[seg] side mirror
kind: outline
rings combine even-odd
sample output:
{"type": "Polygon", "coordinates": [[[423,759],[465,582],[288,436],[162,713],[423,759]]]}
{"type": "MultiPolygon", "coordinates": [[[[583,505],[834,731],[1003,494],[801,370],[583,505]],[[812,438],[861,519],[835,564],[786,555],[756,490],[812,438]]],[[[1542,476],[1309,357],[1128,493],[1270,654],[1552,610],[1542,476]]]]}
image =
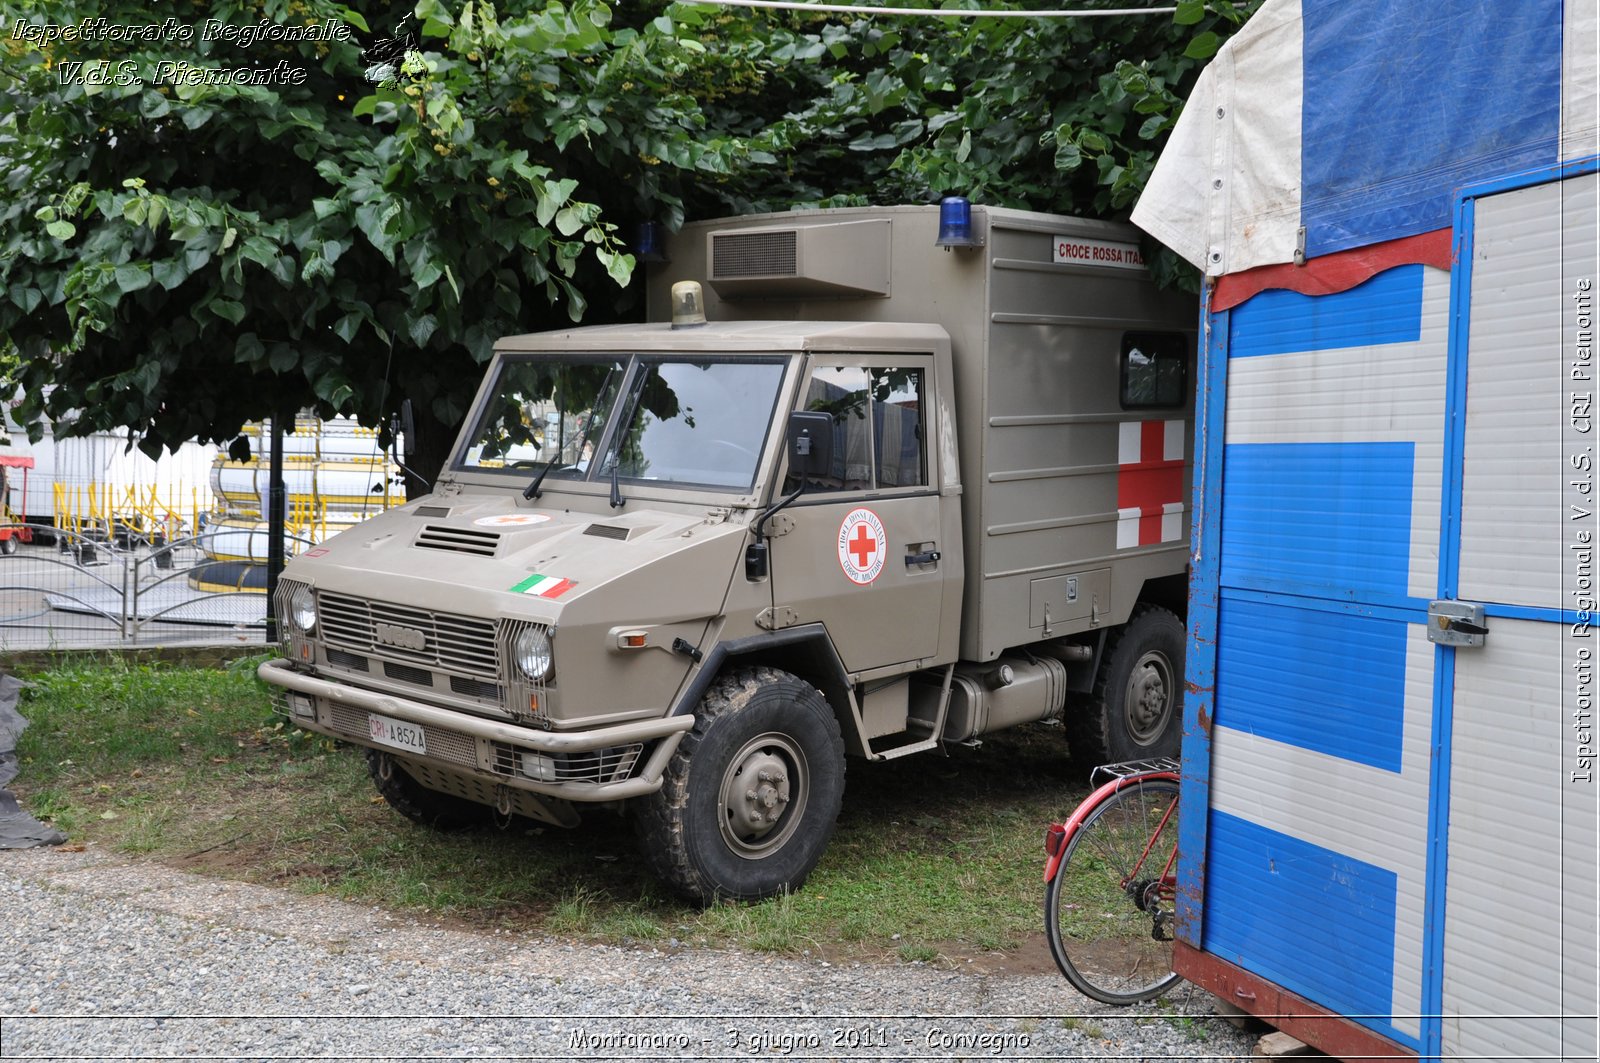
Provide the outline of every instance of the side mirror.
{"type": "Polygon", "coordinates": [[[411,458],[415,456],[417,448],[414,416],[412,400],[408,398],[402,401],[399,418],[400,429],[404,442],[404,457],[411,458]]]}
{"type": "Polygon", "coordinates": [[[807,475],[826,474],[831,467],[834,432],[834,419],[831,414],[820,412],[794,412],[789,415],[786,434],[786,448],[790,469],[803,483],[807,475]]]}

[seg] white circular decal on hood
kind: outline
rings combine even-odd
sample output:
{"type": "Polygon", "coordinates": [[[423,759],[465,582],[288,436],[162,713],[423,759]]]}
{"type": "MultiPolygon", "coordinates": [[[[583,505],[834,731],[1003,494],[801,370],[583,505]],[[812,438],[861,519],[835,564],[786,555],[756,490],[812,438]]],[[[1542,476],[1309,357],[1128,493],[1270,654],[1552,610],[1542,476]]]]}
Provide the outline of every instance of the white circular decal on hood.
{"type": "Polygon", "coordinates": [[[474,521],[475,526],[494,527],[521,526],[537,525],[551,520],[550,516],[542,514],[522,514],[505,514],[481,518],[474,521]]]}
{"type": "Polygon", "coordinates": [[[881,520],[872,510],[858,507],[843,518],[838,537],[838,556],[845,575],[854,583],[864,585],[872,583],[882,571],[887,554],[887,537],[881,520]]]}

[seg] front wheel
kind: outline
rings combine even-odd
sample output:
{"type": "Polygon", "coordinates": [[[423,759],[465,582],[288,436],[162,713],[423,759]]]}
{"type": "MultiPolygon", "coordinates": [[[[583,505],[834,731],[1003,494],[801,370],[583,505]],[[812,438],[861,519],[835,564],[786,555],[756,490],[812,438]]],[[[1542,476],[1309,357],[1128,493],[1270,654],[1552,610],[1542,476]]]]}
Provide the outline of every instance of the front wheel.
{"type": "Polygon", "coordinates": [[[1152,999],[1166,992],[1180,979],[1171,968],[1178,822],[1178,785],[1165,779],[1132,783],[1101,802],[1069,839],[1059,867],[1045,894],[1045,929],[1051,952],[1059,968],[1075,988],[1099,1002],[1121,1006],[1152,999]]]}
{"type": "Polygon", "coordinates": [[[489,818],[486,807],[456,796],[439,792],[425,787],[410,775],[398,760],[379,750],[367,748],[366,761],[369,774],[378,792],[390,807],[416,824],[442,831],[454,831],[486,822],[489,818]]]}
{"type": "Polygon", "coordinates": [[[818,690],[794,676],[771,668],[751,668],[719,678],[699,706],[695,727],[685,736],[668,765],[661,790],[638,803],[636,823],[644,855],[659,875],[679,893],[706,904],[723,898],[751,902],[802,886],[830,840],[842,801],[844,782],[843,744],[836,718],[818,690]]]}

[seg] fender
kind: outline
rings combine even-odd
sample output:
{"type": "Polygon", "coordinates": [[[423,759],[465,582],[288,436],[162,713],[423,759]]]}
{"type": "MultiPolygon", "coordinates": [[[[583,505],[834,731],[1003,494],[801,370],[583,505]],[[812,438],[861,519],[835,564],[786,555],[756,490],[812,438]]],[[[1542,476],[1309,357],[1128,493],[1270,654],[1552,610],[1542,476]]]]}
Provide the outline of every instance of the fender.
{"type": "Polygon", "coordinates": [[[766,634],[719,642],[714,646],[672,710],[671,717],[691,713],[728,660],[767,650],[804,645],[816,654],[816,661],[827,673],[828,685],[835,689],[822,691],[836,711],[849,710],[848,695],[851,685],[848,675],[822,624],[812,623],[766,634]],[[840,705],[831,695],[843,691],[846,701],[840,705]]]}
{"type": "Polygon", "coordinates": [[[1051,824],[1047,832],[1047,860],[1044,872],[1044,883],[1051,883],[1058,873],[1067,845],[1091,813],[1105,800],[1115,793],[1128,786],[1148,781],[1163,780],[1180,783],[1178,773],[1161,771],[1130,776],[1109,781],[1091,793],[1073,812],[1064,824],[1051,824]],[[1060,838],[1051,852],[1051,845],[1059,830],[1060,838]]]}

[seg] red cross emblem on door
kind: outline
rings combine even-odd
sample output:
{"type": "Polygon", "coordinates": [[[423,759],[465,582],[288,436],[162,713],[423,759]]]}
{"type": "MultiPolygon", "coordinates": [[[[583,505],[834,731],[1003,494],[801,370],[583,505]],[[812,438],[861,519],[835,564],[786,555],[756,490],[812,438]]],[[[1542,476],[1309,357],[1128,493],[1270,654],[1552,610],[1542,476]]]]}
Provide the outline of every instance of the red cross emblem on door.
{"type": "Polygon", "coordinates": [[[872,510],[859,508],[847,513],[841,524],[837,543],[840,563],[845,575],[854,583],[864,585],[872,583],[882,571],[887,555],[887,538],[882,522],[872,510]]]}
{"type": "Polygon", "coordinates": [[[1188,434],[1188,422],[1180,420],[1123,422],[1119,426],[1119,468],[1117,494],[1118,518],[1116,548],[1123,549],[1181,540],[1187,533],[1183,495],[1185,444],[1188,434]]]}

